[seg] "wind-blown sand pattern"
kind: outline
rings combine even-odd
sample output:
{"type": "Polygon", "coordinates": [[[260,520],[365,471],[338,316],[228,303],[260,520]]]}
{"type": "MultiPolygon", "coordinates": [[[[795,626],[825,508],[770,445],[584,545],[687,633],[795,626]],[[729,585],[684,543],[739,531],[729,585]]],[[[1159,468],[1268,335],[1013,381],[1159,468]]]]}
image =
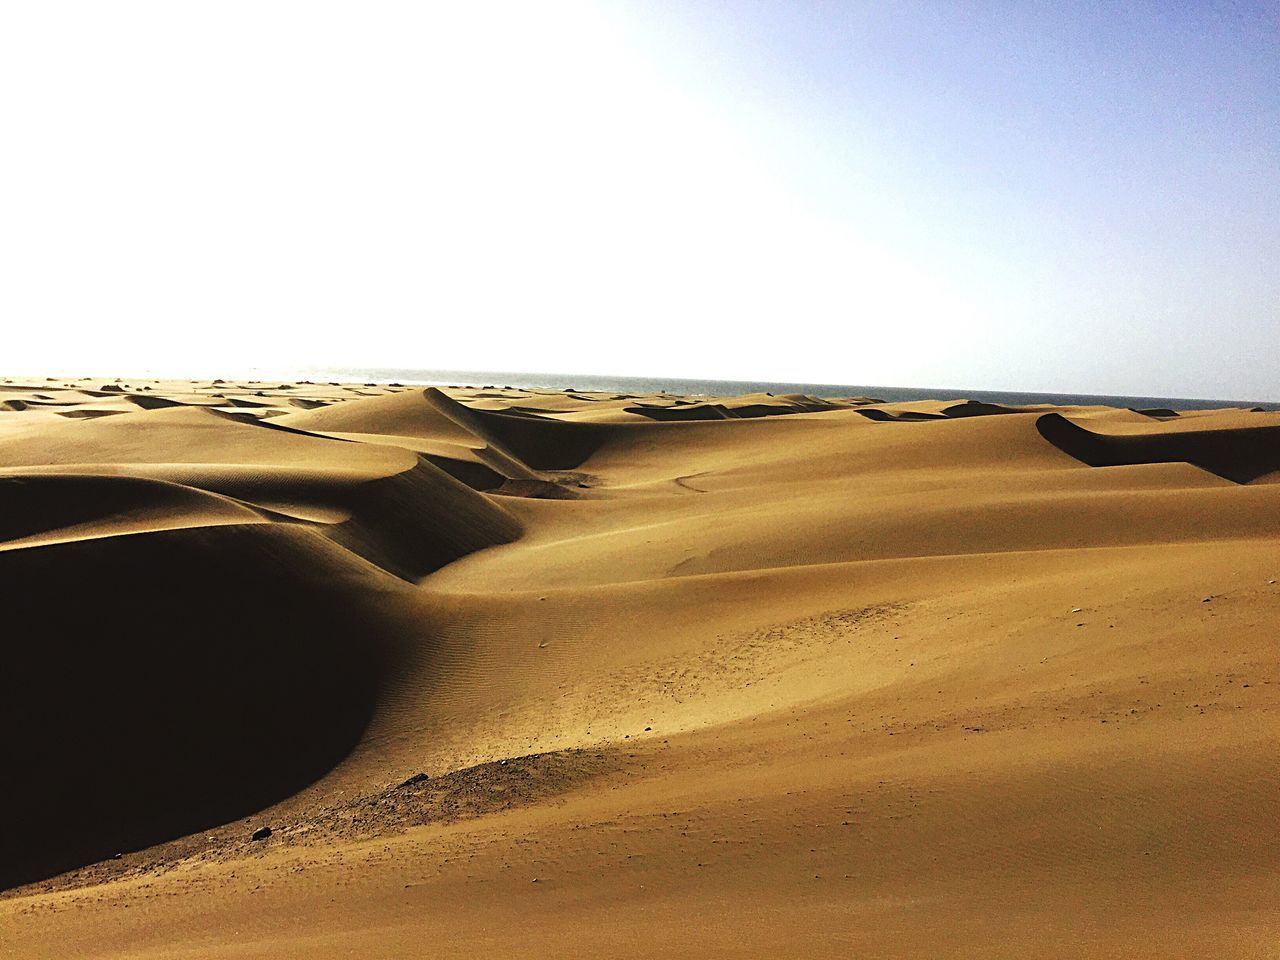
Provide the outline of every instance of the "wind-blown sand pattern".
{"type": "Polygon", "coordinates": [[[1275,631],[1280,621],[1280,413],[1234,410],[1186,412],[773,396],[708,398],[324,384],[56,380],[0,383],[0,593],[3,609],[0,955],[8,957],[975,957],[1280,957],[1280,684],[1275,631]]]}

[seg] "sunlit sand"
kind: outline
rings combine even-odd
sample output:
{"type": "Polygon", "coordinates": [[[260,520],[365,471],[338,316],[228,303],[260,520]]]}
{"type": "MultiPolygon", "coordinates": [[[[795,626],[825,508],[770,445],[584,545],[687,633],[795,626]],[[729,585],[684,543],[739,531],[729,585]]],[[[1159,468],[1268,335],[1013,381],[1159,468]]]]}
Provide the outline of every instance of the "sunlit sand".
{"type": "Polygon", "coordinates": [[[1280,412],[996,406],[951,398],[909,403],[767,395],[711,398],[369,385],[55,379],[0,384],[0,579],[6,600],[0,710],[5,732],[0,955],[30,957],[888,957],[1271,956],[1280,919],[1276,624],[1280,619],[1280,412]]]}

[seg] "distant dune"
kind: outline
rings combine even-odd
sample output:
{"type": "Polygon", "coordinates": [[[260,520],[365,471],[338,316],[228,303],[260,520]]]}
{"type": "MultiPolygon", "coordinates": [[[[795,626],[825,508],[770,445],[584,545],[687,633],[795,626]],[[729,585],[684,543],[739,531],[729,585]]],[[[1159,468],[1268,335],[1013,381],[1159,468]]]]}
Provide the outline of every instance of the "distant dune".
{"type": "Polygon", "coordinates": [[[955,398],[903,402],[763,393],[732,397],[294,383],[93,380],[0,382],[0,597],[3,613],[0,955],[18,957],[822,956],[827,957],[1270,957],[1280,941],[1280,676],[1275,646],[1280,614],[1280,412],[996,404],[955,398]]]}

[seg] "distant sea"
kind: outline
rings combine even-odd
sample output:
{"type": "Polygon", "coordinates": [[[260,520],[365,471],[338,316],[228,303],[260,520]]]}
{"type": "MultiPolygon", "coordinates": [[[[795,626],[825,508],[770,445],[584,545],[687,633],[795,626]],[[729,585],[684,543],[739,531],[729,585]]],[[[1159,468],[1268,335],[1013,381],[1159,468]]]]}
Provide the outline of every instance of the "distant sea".
{"type": "Polygon", "coordinates": [[[391,383],[445,386],[506,386],[524,389],[596,391],[639,394],[664,392],[689,396],[731,396],[751,393],[802,394],[826,398],[865,396],[892,402],[932,399],[970,399],[1007,404],[1100,405],[1137,408],[1211,409],[1227,406],[1256,407],[1280,411],[1280,402],[1258,402],[1234,399],[1188,398],[995,391],[984,389],[755,381],[708,380],[611,376],[584,374],[551,374],[492,371],[453,371],[410,369],[333,369],[294,370],[292,378],[325,381],[391,383]]]}

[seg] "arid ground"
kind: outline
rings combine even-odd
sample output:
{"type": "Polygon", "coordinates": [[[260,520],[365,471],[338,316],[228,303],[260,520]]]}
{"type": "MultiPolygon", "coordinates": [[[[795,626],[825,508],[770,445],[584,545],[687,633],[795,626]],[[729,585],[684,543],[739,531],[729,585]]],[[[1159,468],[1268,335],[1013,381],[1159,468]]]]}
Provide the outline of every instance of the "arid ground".
{"type": "Polygon", "coordinates": [[[1280,957],[1280,414],[1246,410],[1190,411],[995,406],[958,400],[893,404],[792,396],[702,398],[361,385],[56,379],[0,382],[0,713],[4,734],[0,807],[0,957],[99,958],[574,957],[1280,957]]]}

